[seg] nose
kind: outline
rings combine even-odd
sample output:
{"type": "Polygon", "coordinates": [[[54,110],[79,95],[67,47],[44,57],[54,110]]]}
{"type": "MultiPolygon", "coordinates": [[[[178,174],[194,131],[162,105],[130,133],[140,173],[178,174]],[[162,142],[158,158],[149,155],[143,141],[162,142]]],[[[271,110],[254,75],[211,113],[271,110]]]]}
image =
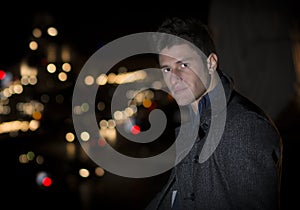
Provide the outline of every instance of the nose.
{"type": "Polygon", "coordinates": [[[173,68],[175,69],[172,69],[170,77],[170,81],[172,85],[176,84],[177,82],[181,80],[181,74],[180,70],[177,69],[177,68],[173,68]]]}

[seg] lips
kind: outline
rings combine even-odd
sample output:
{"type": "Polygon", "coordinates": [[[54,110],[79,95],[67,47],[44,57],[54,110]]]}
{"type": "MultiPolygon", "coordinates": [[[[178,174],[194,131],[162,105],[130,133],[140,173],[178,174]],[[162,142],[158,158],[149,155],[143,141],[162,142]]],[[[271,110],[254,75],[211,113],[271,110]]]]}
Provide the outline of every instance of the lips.
{"type": "Polygon", "coordinates": [[[177,88],[173,88],[172,91],[174,94],[178,94],[187,89],[189,88],[186,87],[175,87],[177,88]]]}

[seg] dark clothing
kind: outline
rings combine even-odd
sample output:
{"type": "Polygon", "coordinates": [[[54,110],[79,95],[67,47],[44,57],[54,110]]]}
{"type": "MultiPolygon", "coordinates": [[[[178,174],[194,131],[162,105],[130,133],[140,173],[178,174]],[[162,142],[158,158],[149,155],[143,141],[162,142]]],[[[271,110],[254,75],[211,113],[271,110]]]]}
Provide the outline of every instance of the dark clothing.
{"type": "MultiPolygon", "coordinates": [[[[168,182],[147,207],[148,210],[157,209],[171,209],[171,202],[173,190],[177,191],[176,198],[174,202],[178,209],[191,210],[195,209],[208,210],[228,210],[255,209],[270,210],[279,209],[279,194],[282,146],[281,138],[276,128],[273,123],[262,110],[249,100],[238,93],[233,87],[232,81],[228,76],[220,72],[219,73],[225,93],[227,107],[220,109],[220,112],[226,112],[226,123],[220,141],[215,149],[208,159],[203,162],[199,162],[199,155],[205,144],[210,128],[211,118],[214,117],[211,113],[211,106],[201,106],[202,113],[200,117],[199,128],[199,135],[192,147],[184,157],[178,156],[178,164],[173,168],[168,182]]],[[[196,124],[191,120],[191,126],[196,124]]]]}

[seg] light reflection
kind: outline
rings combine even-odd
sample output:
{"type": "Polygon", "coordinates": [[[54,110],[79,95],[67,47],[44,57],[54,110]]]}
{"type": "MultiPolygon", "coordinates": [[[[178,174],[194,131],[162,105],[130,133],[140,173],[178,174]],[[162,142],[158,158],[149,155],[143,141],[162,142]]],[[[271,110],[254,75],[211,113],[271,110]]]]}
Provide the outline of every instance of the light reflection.
{"type": "Polygon", "coordinates": [[[96,167],[95,170],[95,174],[98,176],[103,176],[105,172],[104,169],[100,167],[96,167]]]}
{"type": "Polygon", "coordinates": [[[90,75],[89,75],[85,77],[84,82],[85,84],[89,86],[94,84],[94,77],[90,75]]]}
{"type": "Polygon", "coordinates": [[[85,178],[90,176],[90,173],[88,169],[82,168],[79,170],[79,174],[80,176],[85,178]]]}
{"type": "Polygon", "coordinates": [[[72,160],[73,159],[75,159],[76,153],[76,148],[74,143],[69,142],[69,143],[66,144],[66,149],[67,157],[72,160]]]}
{"type": "Polygon", "coordinates": [[[84,141],[88,141],[90,138],[90,134],[87,132],[85,131],[80,134],[80,138],[84,141]]]}
{"type": "Polygon", "coordinates": [[[32,32],[32,35],[36,38],[40,38],[42,35],[42,31],[38,28],[34,28],[32,32]]]}
{"type": "Polygon", "coordinates": [[[58,32],[56,28],[54,27],[50,27],[47,29],[47,33],[51,36],[57,36],[58,34],[58,32]]]}
{"type": "Polygon", "coordinates": [[[38,49],[38,43],[35,41],[31,41],[29,44],[29,48],[34,51],[38,49]]]}
{"type": "Polygon", "coordinates": [[[65,136],[66,141],[71,142],[73,142],[75,140],[75,136],[72,132],[68,132],[65,136]]]}
{"type": "Polygon", "coordinates": [[[0,123],[0,133],[9,133],[19,131],[26,131],[29,129],[32,131],[34,131],[38,129],[40,125],[40,122],[36,120],[27,121],[23,121],[15,120],[17,121],[12,121],[0,123]]]}

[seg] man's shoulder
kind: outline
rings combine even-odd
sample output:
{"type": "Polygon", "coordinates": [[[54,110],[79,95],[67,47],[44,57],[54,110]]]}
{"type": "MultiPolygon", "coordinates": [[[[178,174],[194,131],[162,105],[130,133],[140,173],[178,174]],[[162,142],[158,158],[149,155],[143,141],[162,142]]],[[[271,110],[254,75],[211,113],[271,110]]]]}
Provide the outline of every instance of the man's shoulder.
{"type": "Polygon", "coordinates": [[[278,129],[277,129],[275,124],[271,117],[260,107],[255,103],[248,98],[236,91],[234,91],[233,96],[227,107],[227,121],[231,123],[229,124],[236,123],[241,123],[241,121],[243,125],[249,125],[254,124],[261,125],[263,127],[267,127],[272,130],[273,130],[278,133],[278,129]]]}
{"type": "Polygon", "coordinates": [[[252,113],[253,114],[269,120],[269,117],[265,111],[254,102],[252,100],[235,90],[232,91],[232,96],[228,104],[227,105],[227,111],[232,114],[252,113]]]}

